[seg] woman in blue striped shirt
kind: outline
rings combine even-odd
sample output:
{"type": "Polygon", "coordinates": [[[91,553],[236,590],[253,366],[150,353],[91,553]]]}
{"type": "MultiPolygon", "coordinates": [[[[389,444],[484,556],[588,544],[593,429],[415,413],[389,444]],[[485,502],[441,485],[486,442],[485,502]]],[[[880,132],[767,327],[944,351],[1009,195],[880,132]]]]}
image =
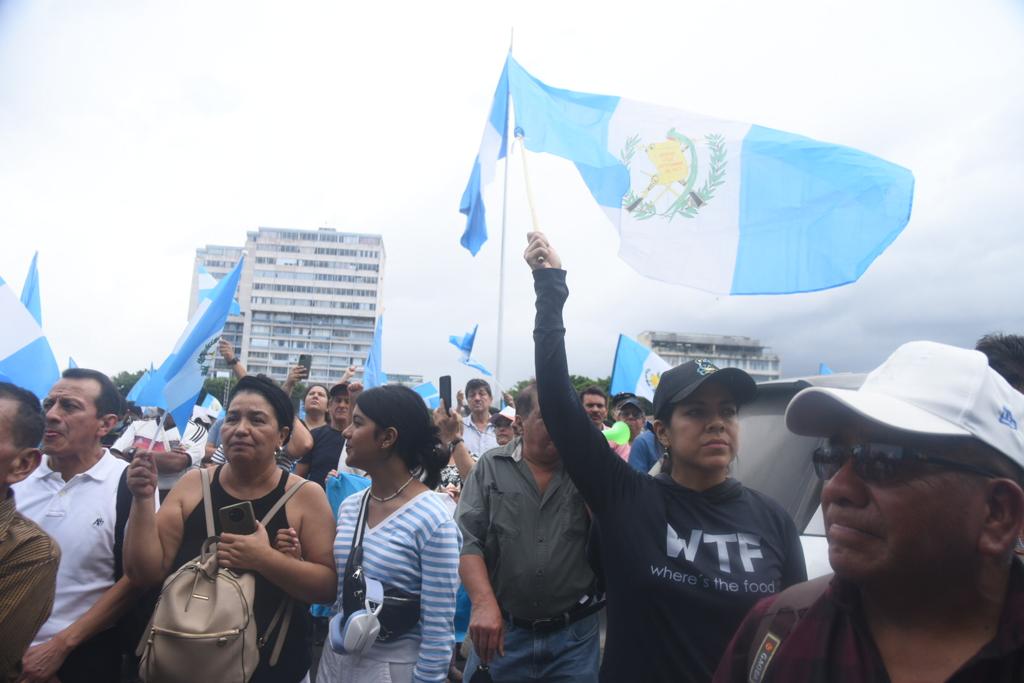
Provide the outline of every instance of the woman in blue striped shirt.
{"type": "MultiPolygon", "coordinates": [[[[381,582],[385,588],[419,599],[419,621],[409,631],[384,643],[380,638],[364,656],[337,653],[326,643],[316,679],[322,683],[358,683],[382,680],[397,682],[445,681],[454,645],[453,623],[461,537],[442,496],[435,492],[441,468],[449,459],[438,438],[438,431],[420,395],[400,385],[387,385],[362,392],[356,402],[350,424],[343,433],[347,441],[347,465],[364,470],[371,481],[362,562],[364,576],[381,582]]],[[[348,497],[340,506],[334,552],[339,578],[337,612],[343,612],[346,569],[363,493],[348,497]]]]}

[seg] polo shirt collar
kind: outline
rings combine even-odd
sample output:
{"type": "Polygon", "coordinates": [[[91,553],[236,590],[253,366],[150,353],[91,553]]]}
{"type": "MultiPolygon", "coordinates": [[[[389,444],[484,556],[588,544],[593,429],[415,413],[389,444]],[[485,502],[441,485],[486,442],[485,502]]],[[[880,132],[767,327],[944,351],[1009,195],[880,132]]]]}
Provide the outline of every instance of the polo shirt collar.
{"type": "MultiPolygon", "coordinates": [[[[114,473],[115,457],[111,454],[107,448],[103,448],[101,458],[88,470],[76,476],[87,477],[99,482],[106,480],[110,475],[114,473]]],[[[60,473],[50,467],[49,462],[49,457],[44,453],[39,466],[36,469],[30,476],[41,479],[53,476],[61,477],[60,473]]]]}

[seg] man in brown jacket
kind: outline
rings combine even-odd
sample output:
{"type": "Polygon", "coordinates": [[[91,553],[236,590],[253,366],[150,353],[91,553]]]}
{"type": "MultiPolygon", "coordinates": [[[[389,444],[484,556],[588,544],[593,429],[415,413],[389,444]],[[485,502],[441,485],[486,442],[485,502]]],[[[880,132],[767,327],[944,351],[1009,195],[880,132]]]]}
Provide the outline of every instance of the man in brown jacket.
{"type": "Polygon", "coordinates": [[[8,383],[0,382],[0,627],[4,636],[0,639],[0,681],[16,681],[20,674],[22,657],[39,628],[50,615],[60,554],[57,544],[34,523],[16,512],[12,485],[26,478],[39,464],[41,455],[38,446],[42,438],[44,423],[39,402],[32,393],[8,383]]]}

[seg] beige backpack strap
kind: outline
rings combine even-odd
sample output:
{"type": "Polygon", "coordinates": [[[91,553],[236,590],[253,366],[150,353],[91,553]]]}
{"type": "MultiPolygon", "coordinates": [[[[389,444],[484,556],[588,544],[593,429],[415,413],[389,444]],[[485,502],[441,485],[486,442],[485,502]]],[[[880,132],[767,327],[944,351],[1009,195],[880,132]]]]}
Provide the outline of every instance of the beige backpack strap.
{"type": "MultiPolygon", "coordinates": [[[[293,602],[292,598],[286,597],[282,601],[275,613],[264,634],[259,640],[261,648],[280,621],[280,625],[269,662],[271,667],[276,665],[289,628],[292,614],[293,602]]],[[[266,526],[289,500],[308,480],[303,479],[288,489],[278,500],[261,520],[261,524],[266,526]]]]}
{"type": "Polygon", "coordinates": [[[275,627],[280,621],[280,626],[269,661],[269,665],[273,667],[277,664],[290,624],[293,608],[293,599],[286,597],[281,603],[268,626],[266,633],[260,640],[260,646],[265,645],[267,637],[272,633],[275,627]]]}
{"type": "Polygon", "coordinates": [[[206,468],[200,468],[202,488],[203,502],[207,535],[208,538],[216,536],[213,513],[212,503],[212,499],[209,470],[206,468]]]}
{"type": "Polygon", "coordinates": [[[261,524],[266,526],[295,493],[305,484],[309,483],[308,480],[303,479],[288,489],[278,500],[261,520],[261,524]]]}

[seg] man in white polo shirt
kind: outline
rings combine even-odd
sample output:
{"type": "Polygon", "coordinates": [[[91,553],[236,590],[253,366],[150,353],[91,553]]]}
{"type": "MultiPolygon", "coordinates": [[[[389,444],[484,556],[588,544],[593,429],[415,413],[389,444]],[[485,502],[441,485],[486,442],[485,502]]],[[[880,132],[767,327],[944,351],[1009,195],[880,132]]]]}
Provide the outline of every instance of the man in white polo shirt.
{"type": "Polygon", "coordinates": [[[62,556],[57,576],[53,610],[23,658],[23,681],[49,681],[55,677],[62,683],[93,681],[116,681],[119,677],[121,649],[116,629],[111,628],[134,602],[138,592],[121,574],[121,543],[131,499],[123,478],[127,464],[102,447],[100,441],[116,423],[122,407],[120,395],[108,376],[93,370],[76,368],[66,370],[42,403],[46,422],[42,446],[44,455],[41,465],[27,478],[13,487],[19,512],[31,519],[59,543],[62,556]]]}

